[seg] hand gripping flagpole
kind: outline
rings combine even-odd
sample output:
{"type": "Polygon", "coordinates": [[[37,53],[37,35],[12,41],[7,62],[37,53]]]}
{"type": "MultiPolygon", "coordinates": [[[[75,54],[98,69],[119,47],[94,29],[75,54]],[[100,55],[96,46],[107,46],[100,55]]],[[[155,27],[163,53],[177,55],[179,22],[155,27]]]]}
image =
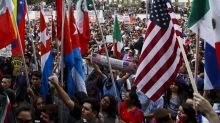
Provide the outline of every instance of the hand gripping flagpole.
{"type": "Polygon", "coordinates": [[[29,79],[28,74],[27,68],[28,69],[26,65],[26,60],[25,59],[23,50],[20,36],[18,27],[16,18],[13,12],[10,13],[12,14],[15,26],[16,34],[17,32],[18,41],[20,49],[20,51],[21,53],[24,66],[26,79],[27,86],[30,87],[29,79]]]}
{"type": "Polygon", "coordinates": [[[31,33],[30,21],[29,17],[28,10],[27,0],[25,0],[26,10],[28,22],[28,28],[30,35],[32,45],[34,57],[34,59],[36,67],[37,72],[39,70],[38,65],[36,54],[36,50],[34,45],[33,36],[31,35],[32,31],[31,33]]]}
{"type": "Polygon", "coordinates": [[[97,14],[97,11],[95,5],[94,0],[92,0],[95,13],[96,19],[100,29],[102,37],[102,41],[104,45],[107,57],[108,64],[110,72],[110,75],[112,80],[115,93],[115,97],[117,98],[118,97],[116,88],[114,78],[113,76],[111,64],[110,64],[108,51],[105,41],[102,28],[99,21],[97,14]]]}

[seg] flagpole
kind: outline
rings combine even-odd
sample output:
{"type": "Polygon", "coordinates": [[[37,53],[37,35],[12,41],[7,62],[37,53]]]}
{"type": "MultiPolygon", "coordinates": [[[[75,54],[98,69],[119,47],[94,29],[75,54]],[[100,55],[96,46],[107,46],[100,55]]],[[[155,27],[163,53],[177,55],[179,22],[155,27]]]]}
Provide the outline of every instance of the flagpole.
{"type": "Polygon", "coordinates": [[[180,45],[181,54],[182,52],[183,59],[186,65],[187,72],[188,72],[191,84],[195,93],[198,93],[197,87],[195,82],[195,78],[194,80],[193,75],[190,67],[189,62],[187,58],[186,53],[183,46],[182,41],[182,39],[178,36],[177,36],[179,47],[180,45]]]}
{"type": "Polygon", "coordinates": [[[148,19],[148,10],[149,6],[148,3],[149,5],[149,0],[146,0],[146,19],[148,19]]]}
{"type": "Polygon", "coordinates": [[[30,20],[29,18],[28,9],[27,0],[25,0],[26,8],[27,13],[28,25],[28,29],[30,33],[30,36],[33,50],[34,58],[35,63],[36,67],[37,72],[39,70],[38,65],[36,54],[36,50],[34,44],[33,38],[31,34],[30,20]]]}
{"type": "Polygon", "coordinates": [[[51,44],[53,41],[53,13],[50,15],[52,16],[51,23],[51,38],[50,36],[51,40],[51,44]]]}
{"type": "Polygon", "coordinates": [[[61,39],[61,59],[60,63],[61,67],[61,85],[63,86],[64,77],[63,73],[64,75],[64,66],[63,62],[64,56],[64,48],[63,50],[64,46],[63,47],[64,43],[64,24],[65,10],[65,4],[64,0],[62,0],[62,32],[61,36],[62,34],[61,39]]]}
{"type": "Polygon", "coordinates": [[[102,28],[99,21],[97,14],[96,8],[95,5],[94,0],[92,0],[94,9],[97,22],[99,26],[101,32],[103,45],[104,45],[107,57],[108,64],[110,72],[110,75],[112,80],[115,93],[115,97],[117,98],[118,97],[117,93],[114,79],[112,71],[112,68],[110,63],[108,51],[105,41],[102,28]]]}
{"type": "Polygon", "coordinates": [[[15,26],[16,32],[17,33],[19,46],[20,48],[19,47],[22,57],[24,66],[26,79],[27,83],[26,81],[28,87],[30,87],[29,79],[28,74],[27,68],[28,69],[26,65],[26,60],[25,59],[23,50],[20,36],[18,27],[17,22],[17,21],[13,12],[11,12],[11,13],[13,17],[13,19],[15,23],[14,22],[15,26]]]}
{"type": "Polygon", "coordinates": [[[198,59],[199,51],[199,47],[200,33],[200,27],[198,27],[198,31],[196,43],[196,52],[195,65],[195,69],[194,67],[195,71],[194,70],[195,78],[194,76],[195,79],[195,83],[197,81],[198,67],[198,59]]]}

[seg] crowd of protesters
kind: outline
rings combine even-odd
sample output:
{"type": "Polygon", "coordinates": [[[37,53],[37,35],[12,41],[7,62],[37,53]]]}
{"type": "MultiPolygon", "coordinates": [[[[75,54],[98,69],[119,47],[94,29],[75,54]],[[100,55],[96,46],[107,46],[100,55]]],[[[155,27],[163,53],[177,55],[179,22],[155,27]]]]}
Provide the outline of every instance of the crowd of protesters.
{"type": "MultiPolygon", "coordinates": [[[[198,69],[198,78],[196,82],[199,93],[193,93],[189,77],[187,73],[185,64],[183,63],[173,84],[169,88],[161,97],[154,102],[141,92],[136,92],[136,88],[133,82],[135,78],[135,74],[128,73],[118,70],[112,70],[114,81],[114,85],[111,79],[108,67],[92,63],[89,55],[83,57],[83,67],[85,75],[85,81],[87,93],[81,92],[76,92],[73,97],[69,97],[66,91],[66,84],[60,85],[58,67],[53,69],[55,73],[49,77],[49,93],[45,99],[40,93],[41,80],[40,63],[40,48],[39,44],[40,36],[39,21],[34,19],[31,23],[31,33],[27,29],[26,38],[25,59],[30,83],[28,85],[24,72],[24,66],[20,60],[19,68],[15,70],[15,62],[13,58],[0,57],[0,76],[1,80],[0,95],[0,121],[4,120],[8,123],[66,123],[142,123],[203,123],[207,122],[214,123],[220,122],[217,112],[213,111],[212,104],[220,102],[216,90],[212,91],[204,91],[204,53],[203,42],[200,40],[199,66],[198,69]],[[4,110],[7,105],[7,99],[9,99],[11,107],[6,118],[4,116],[4,110]],[[36,52],[37,64],[35,62],[31,40],[33,40],[36,52]]],[[[138,65],[138,62],[142,47],[147,26],[147,19],[142,19],[135,16],[142,11],[118,8],[117,13],[122,14],[126,13],[134,18],[134,23],[130,24],[120,23],[120,28],[122,36],[122,40],[124,46],[121,53],[121,60],[132,62],[138,65]]],[[[186,48],[188,60],[192,70],[194,70],[195,58],[195,42],[196,38],[194,34],[187,28],[184,16],[188,14],[187,10],[183,9],[179,22],[180,22],[185,40],[184,43],[186,48]]],[[[96,53],[104,55],[106,54],[102,40],[101,32],[97,23],[90,23],[91,37],[89,42],[88,53],[96,53]]],[[[105,9],[104,14],[105,23],[101,23],[104,36],[108,35],[112,35],[114,22],[113,11],[105,9]]],[[[54,37],[51,44],[54,55],[54,64],[59,63],[59,49],[57,49],[57,43],[54,37]]],[[[113,43],[106,43],[110,57],[115,58],[113,51],[113,43]]],[[[49,22],[48,27],[49,34],[52,36],[51,24],[49,22]]],[[[36,6],[32,5],[29,9],[36,10],[36,6]]],[[[49,8],[54,9],[54,5],[50,5],[49,8]]]]}

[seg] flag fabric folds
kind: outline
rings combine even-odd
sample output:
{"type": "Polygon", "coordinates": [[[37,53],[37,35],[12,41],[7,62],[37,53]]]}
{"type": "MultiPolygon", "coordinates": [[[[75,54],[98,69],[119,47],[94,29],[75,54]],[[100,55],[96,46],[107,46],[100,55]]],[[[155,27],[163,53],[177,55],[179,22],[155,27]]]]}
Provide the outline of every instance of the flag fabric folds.
{"type": "Polygon", "coordinates": [[[138,67],[136,75],[135,82],[134,82],[137,86],[137,90],[142,92],[146,95],[152,100],[154,101],[158,99],[174,81],[176,77],[178,70],[181,65],[180,51],[178,47],[177,34],[174,26],[173,17],[171,14],[173,14],[170,1],[164,0],[154,0],[152,5],[152,9],[150,12],[150,18],[148,27],[146,33],[145,37],[145,41],[143,45],[138,67]]]}
{"type": "Polygon", "coordinates": [[[84,79],[84,74],[83,69],[82,58],[80,50],[80,45],[78,31],[75,23],[74,12],[72,5],[70,8],[69,18],[70,22],[70,31],[72,43],[73,54],[75,62],[74,67],[75,67],[75,71],[74,80],[76,82],[77,90],[80,91],[87,93],[84,79]]]}
{"type": "MultiPolygon", "coordinates": [[[[23,52],[25,51],[25,23],[26,7],[25,0],[17,0],[17,23],[20,37],[22,46],[23,52]]],[[[15,40],[12,44],[12,54],[17,56],[21,55],[20,50],[20,48],[18,40],[15,40]]]]}
{"type": "Polygon", "coordinates": [[[5,47],[15,40],[17,37],[16,38],[16,33],[14,29],[12,18],[10,12],[12,8],[11,9],[12,5],[8,5],[8,1],[4,0],[2,0],[0,3],[1,8],[0,9],[1,10],[0,13],[0,24],[5,26],[3,27],[5,28],[0,28],[0,49],[4,48],[5,47]]]}
{"type": "Polygon", "coordinates": [[[57,21],[57,36],[59,41],[61,41],[61,37],[62,33],[60,32],[62,32],[61,28],[62,30],[62,3],[63,5],[62,0],[56,0],[56,7],[57,21]]]}
{"type": "Polygon", "coordinates": [[[79,31],[80,42],[81,54],[83,55],[87,55],[88,53],[88,43],[90,39],[90,30],[89,21],[88,10],[86,0],[78,0],[77,3],[76,9],[77,13],[76,24],[79,31]]]}
{"type": "Polygon", "coordinates": [[[204,90],[208,90],[220,87],[220,76],[219,78],[220,72],[220,34],[219,36],[220,30],[220,2],[217,0],[201,0],[203,1],[198,0],[194,0],[192,4],[191,14],[190,15],[188,25],[191,30],[198,35],[200,35],[200,38],[204,39],[206,43],[205,44],[205,67],[204,86],[204,90]],[[200,33],[198,33],[198,30],[200,30],[200,33]]]}
{"type": "Polygon", "coordinates": [[[52,15],[52,40],[55,41],[56,41],[57,35],[57,31],[54,23],[54,19],[52,15]]]}
{"type": "Polygon", "coordinates": [[[66,76],[67,88],[67,92],[70,97],[73,97],[74,92],[76,92],[76,85],[74,79],[75,71],[74,66],[75,62],[73,54],[71,38],[70,33],[69,23],[68,20],[67,15],[65,15],[64,26],[64,41],[63,43],[64,47],[63,51],[64,49],[64,58],[65,70],[66,76]]]}
{"type": "Polygon", "coordinates": [[[42,77],[41,90],[40,88],[41,93],[44,98],[45,100],[48,94],[48,77],[51,76],[53,68],[53,57],[51,52],[50,41],[50,37],[48,36],[48,32],[46,26],[45,20],[44,18],[43,11],[41,8],[40,15],[40,29],[41,33],[40,36],[41,44],[40,42],[41,54],[41,67],[42,77]]]}
{"type": "Polygon", "coordinates": [[[115,16],[114,27],[113,33],[114,47],[114,54],[116,55],[117,59],[120,59],[121,57],[121,51],[123,47],[122,38],[120,30],[120,26],[119,25],[117,16],[115,16]]]}
{"type": "Polygon", "coordinates": [[[0,118],[0,123],[8,123],[9,121],[8,122],[9,116],[9,115],[11,107],[10,101],[7,95],[5,93],[4,96],[2,100],[1,101],[2,104],[1,109],[0,116],[1,120],[0,118]]]}
{"type": "Polygon", "coordinates": [[[205,64],[204,85],[204,90],[210,90],[215,88],[219,88],[220,86],[220,71],[218,62],[217,58],[216,49],[209,44],[210,43],[205,43],[205,64]]]}

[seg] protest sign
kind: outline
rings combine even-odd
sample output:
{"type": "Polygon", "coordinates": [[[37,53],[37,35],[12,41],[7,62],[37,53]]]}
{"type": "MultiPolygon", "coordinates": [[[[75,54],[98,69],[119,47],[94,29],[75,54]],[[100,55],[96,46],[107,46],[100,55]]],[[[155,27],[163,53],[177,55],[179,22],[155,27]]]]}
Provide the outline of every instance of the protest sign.
{"type": "MultiPolygon", "coordinates": [[[[130,73],[135,73],[136,71],[137,66],[133,63],[132,62],[124,61],[112,58],[109,58],[111,66],[112,66],[112,69],[124,71],[130,73]]],[[[96,63],[101,65],[108,66],[108,64],[107,57],[103,55],[98,55],[100,54],[93,53],[91,59],[92,62],[96,63]]]]}

